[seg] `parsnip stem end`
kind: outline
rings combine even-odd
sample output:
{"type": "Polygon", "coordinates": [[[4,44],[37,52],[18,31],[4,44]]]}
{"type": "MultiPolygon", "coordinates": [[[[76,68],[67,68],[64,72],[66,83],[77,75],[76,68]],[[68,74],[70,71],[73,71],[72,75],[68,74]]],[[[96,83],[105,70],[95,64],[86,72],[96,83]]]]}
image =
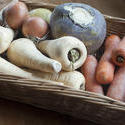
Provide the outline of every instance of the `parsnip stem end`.
{"type": "Polygon", "coordinates": [[[56,73],[60,72],[62,68],[62,65],[58,63],[54,62],[52,64],[53,68],[56,73]]]}

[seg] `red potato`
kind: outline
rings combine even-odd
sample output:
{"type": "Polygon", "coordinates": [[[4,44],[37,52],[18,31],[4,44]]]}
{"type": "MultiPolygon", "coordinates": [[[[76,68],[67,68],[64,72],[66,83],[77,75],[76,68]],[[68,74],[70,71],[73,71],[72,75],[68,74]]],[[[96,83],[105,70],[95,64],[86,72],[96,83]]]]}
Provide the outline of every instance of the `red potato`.
{"type": "Polygon", "coordinates": [[[84,64],[81,68],[82,73],[83,73],[86,80],[86,84],[85,85],[86,91],[88,91],[98,93],[104,95],[102,86],[96,81],[95,76],[96,68],[98,63],[97,62],[96,58],[94,56],[90,55],[89,55],[86,60],[84,64]]]}
{"type": "Polygon", "coordinates": [[[112,35],[110,36],[106,39],[105,46],[105,51],[101,58],[97,67],[96,76],[96,80],[101,84],[107,84],[113,81],[114,76],[115,66],[112,62],[111,60],[112,52],[117,46],[119,44],[120,40],[120,38],[116,35],[112,35]]]}
{"type": "Polygon", "coordinates": [[[119,69],[116,73],[114,77],[114,79],[111,84],[108,90],[107,95],[107,96],[120,101],[125,101],[125,67],[123,67],[119,68],[119,69]]]}
{"type": "Polygon", "coordinates": [[[118,66],[125,66],[125,36],[121,41],[117,47],[113,52],[112,55],[112,59],[113,63],[117,65],[118,66]]]}

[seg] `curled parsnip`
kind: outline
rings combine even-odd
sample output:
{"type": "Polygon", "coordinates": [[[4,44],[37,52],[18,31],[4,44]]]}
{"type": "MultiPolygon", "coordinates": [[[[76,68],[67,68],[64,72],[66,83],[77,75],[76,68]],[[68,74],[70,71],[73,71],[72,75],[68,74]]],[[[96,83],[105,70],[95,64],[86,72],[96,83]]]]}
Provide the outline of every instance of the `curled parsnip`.
{"type": "Polygon", "coordinates": [[[59,82],[55,82],[48,80],[46,80],[38,76],[35,76],[35,75],[20,68],[15,65],[0,57],[0,72],[1,72],[7,75],[18,76],[18,77],[27,78],[32,80],[36,80],[44,82],[48,82],[53,84],[64,85],[63,83],[59,82]]]}
{"type": "Polygon", "coordinates": [[[42,41],[37,44],[37,46],[41,52],[42,52],[46,54],[53,59],[57,60],[58,61],[62,64],[62,69],[66,71],[72,71],[80,67],[84,63],[87,56],[87,51],[85,46],[82,41],[81,41],[78,39],[74,37],[68,36],[64,36],[66,37],[60,37],[62,38],[52,40],[48,40],[42,41]]]}
{"type": "Polygon", "coordinates": [[[9,47],[14,37],[14,31],[12,29],[8,28],[7,28],[0,26],[0,54],[6,51],[9,47]]]}
{"type": "Polygon", "coordinates": [[[41,72],[29,69],[23,69],[26,71],[32,73],[32,76],[36,78],[40,78],[53,81],[64,83],[64,85],[69,86],[75,89],[80,89],[81,87],[83,91],[85,88],[85,79],[82,73],[78,72],[79,71],[74,71],[68,72],[62,71],[58,73],[53,73],[41,72]]]}
{"type": "Polygon", "coordinates": [[[60,72],[62,66],[61,65],[59,62],[49,58],[45,56],[38,50],[37,49],[33,42],[33,41],[30,40],[25,38],[22,38],[18,39],[12,42],[12,43],[9,48],[7,52],[7,55],[10,61],[14,64],[21,67],[25,67],[38,70],[40,71],[51,72],[56,72],[56,73],[60,72]]]}

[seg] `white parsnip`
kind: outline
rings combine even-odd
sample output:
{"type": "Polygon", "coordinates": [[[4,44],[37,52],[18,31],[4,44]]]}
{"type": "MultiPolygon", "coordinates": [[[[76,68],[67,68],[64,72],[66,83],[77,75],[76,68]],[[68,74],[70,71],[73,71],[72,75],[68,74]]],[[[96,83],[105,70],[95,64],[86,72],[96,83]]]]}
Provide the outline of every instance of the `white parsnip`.
{"type": "Polygon", "coordinates": [[[32,76],[36,78],[40,78],[53,81],[64,83],[64,85],[69,86],[75,89],[80,89],[81,87],[83,91],[85,88],[85,79],[82,73],[78,72],[79,71],[74,71],[68,72],[62,71],[59,73],[53,73],[41,72],[33,70],[27,69],[23,69],[26,71],[32,73],[32,76]]]}
{"type": "Polygon", "coordinates": [[[11,75],[16,76],[18,76],[26,78],[30,78],[32,76],[31,73],[27,72],[20,68],[16,66],[4,59],[0,57],[0,72],[11,75]]]}
{"type": "Polygon", "coordinates": [[[37,44],[38,49],[42,52],[46,54],[53,59],[57,60],[58,61],[62,64],[62,69],[66,71],[72,71],[82,66],[85,61],[85,60],[87,56],[87,51],[85,46],[82,41],[81,41],[78,39],[74,37],[68,36],[64,36],[66,37],[62,37],[57,39],[52,40],[48,40],[42,41],[37,44]]]}
{"type": "Polygon", "coordinates": [[[36,77],[33,73],[29,72],[28,72],[20,68],[15,65],[0,57],[0,72],[5,73],[3,74],[9,75],[16,76],[29,79],[34,80],[36,80],[44,82],[48,82],[53,84],[64,85],[63,83],[59,82],[55,82],[48,80],[46,80],[36,75],[36,77]]]}
{"type": "Polygon", "coordinates": [[[14,31],[12,29],[8,28],[7,28],[0,26],[0,54],[6,51],[9,47],[14,37],[14,31]]]}
{"type": "Polygon", "coordinates": [[[62,67],[60,63],[59,62],[49,58],[43,55],[36,47],[33,42],[33,41],[30,40],[26,38],[22,38],[18,39],[12,42],[12,43],[9,48],[7,52],[7,56],[10,61],[14,64],[21,67],[25,67],[41,71],[50,72],[56,72],[56,73],[60,72],[62,67]]]}
{"type": "Polygon", "coordinates": [[[45,82],[49,81],[49,82],[54,84],[63,85],[63,84],[67,86],[69,86],[76,89],[80,89],[81,85],[83,90],[84,90],[85,86],[85,79],[83,75],[79,72],[77,71],[67,72],[63,71],[59,73],[52,73],[42,72],[34,70],[28,69],[22,69],[11,63],[0,57],[0,72],[4,73],[5,74],[16,76],[23,77],[21,78],[26,78],[34,80],[42,81],[44,82],[45,80],[45,82]]]}

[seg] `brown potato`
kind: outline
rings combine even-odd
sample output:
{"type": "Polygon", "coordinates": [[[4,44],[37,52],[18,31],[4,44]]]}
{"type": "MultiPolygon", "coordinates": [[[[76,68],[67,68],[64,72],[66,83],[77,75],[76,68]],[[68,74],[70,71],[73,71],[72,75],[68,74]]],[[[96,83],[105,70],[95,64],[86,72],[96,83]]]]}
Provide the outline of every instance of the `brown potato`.
{"type": "Polygon", "coordinates": [[[27,37],[32,36],[33,37],[37,37],[41,38],[42,37],[47,33],[48,29],[48,25],[44,20],[39,17],[29,17],[28,19],[27,17],[27,21],[26,19],[24,23],[23,22],[22,31],[23,35],[27,37]]]}
{"type": "Polygon", "coordinates": [[[17,2],[16,4],[10,6],[6,9],[4,11],[4,18],[5,22],[4,23],[6,22],[10,28],[11,27],[13,29],[19,29],[17,28],[21,27],[22,24],[25,19],[27,18],[28,14],[28,9],[25,3],[21,2],[17,2]]]}

